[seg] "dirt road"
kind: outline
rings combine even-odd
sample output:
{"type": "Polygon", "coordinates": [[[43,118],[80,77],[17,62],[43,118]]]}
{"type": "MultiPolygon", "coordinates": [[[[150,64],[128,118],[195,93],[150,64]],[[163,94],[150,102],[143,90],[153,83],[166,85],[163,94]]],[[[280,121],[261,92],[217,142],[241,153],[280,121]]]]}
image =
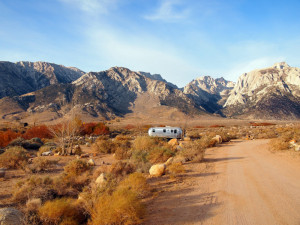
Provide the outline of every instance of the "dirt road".
{"type": "Polygon", "coordinates": [[[167,190],[159,195],[148,207],[149,214],[144,224],[240,224],[300,224],[300,160],[291,158],[284,155],[271,153],[267,149],[268,140],[255,140],[251,141],[235,141],[220,147],[214,148],[207,151],[205,163],[199,164],[192,164],[186,165],[189,171],[184,179],[182,183],[162,182],[167,190]]]}

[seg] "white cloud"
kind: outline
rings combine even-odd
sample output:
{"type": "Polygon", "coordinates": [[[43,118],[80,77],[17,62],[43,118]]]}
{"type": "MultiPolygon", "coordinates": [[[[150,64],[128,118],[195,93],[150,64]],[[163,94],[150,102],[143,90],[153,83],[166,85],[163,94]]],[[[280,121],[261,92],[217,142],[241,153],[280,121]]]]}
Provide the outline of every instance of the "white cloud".
{"type": "Polygon", "coordinates": [[[70,5],[74,7],[78,8],[83,11],[87,13],[93,14],[97,13],[98,14],[105,14],[109,13],[110,9],[116,5],[117,0],[58,0],[60,1],[70,5]]]}
{"type": "Polygon", "coordinates": [[[147,15],[144,18],[148,20],[159,20],[167,22],[174,22],[187,18],[189,15],[189,9],[183,7],[183,3],[181,1],[177,0],[163,0],[160,6],[159,7],[153,14],[147,15]]]}
{"type": "Polygon", "coordinates": [[[190,81],[190,77],[195,75],[199,70],[186,59],[176,52],[173,47],[152,37],[136,37],[134,36],[121,34],[107,28],[102,30],[98,29],[91,29],[86,31],[88,38],[87,43],[91,43],[90,49],[93,49],[93,51],[96,56],[95,60],[98,60],[98,64],[103,63],[109,66],[123,66],[135,71],[143,71],[153,73],[159,73],[167,80],[175,83],[179,86],[183,86],[190,81]],[[113,61],[114,65],[111,64],[113,61]]]}
{"type": "Polygon", "coordinates": [[[261,68],[271,67],[274,63],[278,62],[285,61],[285,59],[284,57],[280,57],[270,56],[268,57],[263,57],[257,58],[250,60],[245,60],[245,61],[234,64],[233,67],[225,74],[229,74],[230,78],[232,78],[233,81],[237,81],[238,77],[244,73],[246,73],[256,69],[263,69],[261,68]]]}

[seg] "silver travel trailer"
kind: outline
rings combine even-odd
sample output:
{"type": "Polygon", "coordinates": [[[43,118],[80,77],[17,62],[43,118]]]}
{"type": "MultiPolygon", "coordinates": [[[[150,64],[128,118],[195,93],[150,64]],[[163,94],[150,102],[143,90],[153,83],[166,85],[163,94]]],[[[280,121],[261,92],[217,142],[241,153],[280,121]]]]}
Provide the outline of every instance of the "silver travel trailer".
{"type": "Polygon", "coordinates": [[[153,127],[148,130],[148,132],[149,136],[156,137],[174,138],[182,138],[183,133],[182,129],[178,127],[173,127],[168,126],[164,127],[153,127]]]}

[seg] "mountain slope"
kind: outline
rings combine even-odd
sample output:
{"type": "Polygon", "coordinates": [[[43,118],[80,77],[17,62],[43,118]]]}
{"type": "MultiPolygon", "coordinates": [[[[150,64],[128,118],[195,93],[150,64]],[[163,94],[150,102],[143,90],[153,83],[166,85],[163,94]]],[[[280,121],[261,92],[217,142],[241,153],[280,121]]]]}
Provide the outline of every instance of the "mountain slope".
{"type": "Polygon", "coordinates": [[[199,106],[203,108],[210,113],[214,113],[219,111],[226,100],[228,96],[230,91],[234,86],[234,82],[228,81],[223,78],[224,77],[215,79],[209,76],[205,76],[197,78],[184,87],[184,93],[195,101],[199,106]]]}
{"type": "Polygon", "coordinates": [[[7,96],[13,96],[20,95],[35,91],[45,87],[53,84],[64,83],[69,83],[77,79],[85,73],[77,68],[70,67],[66,67],[50,63],[42,62],[16,62],[18,63],[5,62],[1,61],[0,64],[0,98],[7,96]]]}
{"type": "MultiPolygon", "coordinates": [[[[167,113],[167,109],[173,112],[178,111],[191,115],[205,112],[197,107],[195,103],[180,90],[172,87],[167,83],[156,79],[152,79],[137,72],[134,72],[126,68],[118,67],[114,67],[108,70],[100,72],[92,72],[85,74],[70,84],[55,84],[25,95],[10,98],[13,103],[19,105],[18,112],[6,112],[6,115],[11,115],[19,112],[19,108],[24,109],[23,113],[32,114],[38,114],[48,112],[52,112],[52,119],[60,118],[68,114],[72,111],[78,114],[96,118],[97,117],[107,119],[117,116],[123,116],[129,113],[135,112],[141,109],[141,105],[149,105],[144,109],[150,114],[151,108],[164,108],[155,112],[167,113]]],[[[162,116],[154,114],[151,117],[162,116]]],[[[4,102],[0,100],[0,106],[4,102]]],[[[9,98],[5,98],[7,102],[9,98]]]]}
{"type": "Polygon", "coordinates": [[[263,69],[251,71],[240,76],[236,85],[225,103],[223,112],[228,116],[237,116],[249,118],[261,118],[287,119],[300,118],[300,69],[295,67],[291,67],[285,62],[275,64],[271,67],[263,69]]]}

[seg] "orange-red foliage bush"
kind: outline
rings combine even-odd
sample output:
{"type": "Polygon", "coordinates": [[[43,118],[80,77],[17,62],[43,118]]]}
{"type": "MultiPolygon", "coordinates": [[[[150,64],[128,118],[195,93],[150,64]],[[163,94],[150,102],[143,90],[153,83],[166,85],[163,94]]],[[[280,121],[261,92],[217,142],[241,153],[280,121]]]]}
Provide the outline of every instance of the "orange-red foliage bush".
{"type": "Polygon", "coordinates": [[[35,126],[28,129],[22,136],[26,139],[31,139],[37,137],[42,139],[45,138],[49,139],[54,137],[52,133],[48,128],[47,126],[43,125],[39,126],[35,126]]]}
{"type": "Polygon", "coordinates": [[[16,138],[21,136],[21,134],[13,131],[9,129],[5,131],[0,131],[0,147],[6,147],[12,140],[16,139],[16,138]]]}
{"type": "Polygon", "coordinates": [[[131,124],[127,124],[124,128],[128,130],[135,128],[135,126],[131,124]]]}
{"type": "Polygon", "coordinates": [[[210,128],[215,128],[226,127],[223,125],[219,125],[215,124],[217,125],[211,125],[210,128]]]}
{"type": "Polygon", "coordinates": [[[92,135],[90,134],[98,135],[102,135],[109,134],[109,127],[107,127],[104,123],[98,122],[100,123],[94,123],[90,122],[92,123],[86,123],[82,125],[81,130],[81,135],[92,135]]]}
{"type": "Polygon", "coordinates": [[[260,123],[250,122],[250,125],[253,126],[269,126],[276,125],[276,124],[264,122],[260,123]]]}
{"type": "Polygon", "coordinates": [[[203,126],[198,125],[193,128],[206,128],[203,126]]]}

